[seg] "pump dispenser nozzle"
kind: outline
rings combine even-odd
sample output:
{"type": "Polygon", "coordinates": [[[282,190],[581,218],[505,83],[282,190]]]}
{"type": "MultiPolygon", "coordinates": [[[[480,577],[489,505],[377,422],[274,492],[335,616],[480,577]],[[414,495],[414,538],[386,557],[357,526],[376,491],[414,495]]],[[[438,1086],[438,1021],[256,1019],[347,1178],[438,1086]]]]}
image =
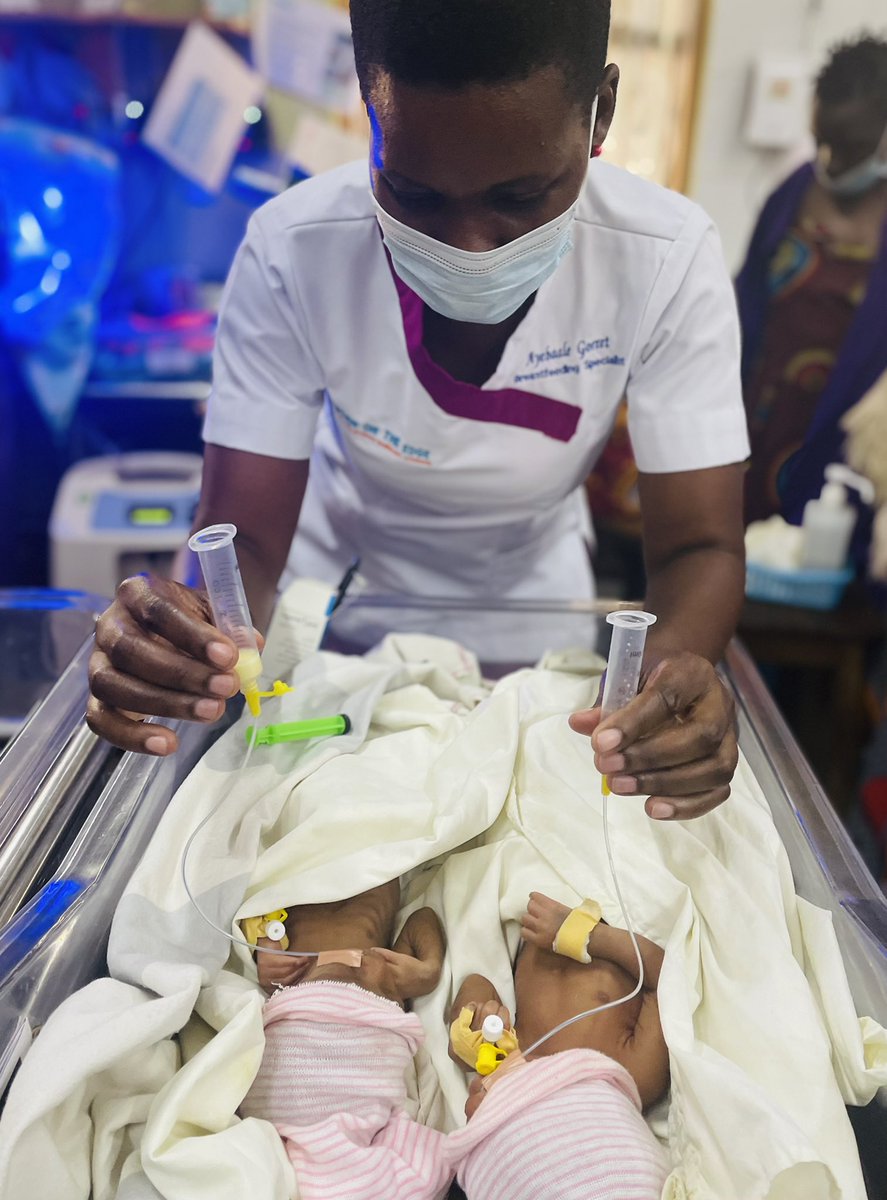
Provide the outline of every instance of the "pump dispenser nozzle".
{"type": "Polygon", "coordinates": [[[845,488],[851,488],[857,491],[864,502],[870,505],[874,503],[875,497],[875,490],[872,482],[843,464],[831,464],[825,468],[825,476],[826,482],[822,490],[820,498],[831,507],[837,507],[843,504],[846,498],[845,488]]]}

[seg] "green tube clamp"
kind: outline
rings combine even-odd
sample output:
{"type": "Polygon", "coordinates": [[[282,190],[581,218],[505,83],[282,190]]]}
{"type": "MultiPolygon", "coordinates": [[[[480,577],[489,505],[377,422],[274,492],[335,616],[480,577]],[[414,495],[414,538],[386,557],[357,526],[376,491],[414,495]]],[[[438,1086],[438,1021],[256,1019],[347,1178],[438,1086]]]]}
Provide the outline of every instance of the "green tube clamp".
{"type": "Polygon", "coordinates": [[[270,725],[258,730],[251,727],[246,730],[245,736],[248,744],[271,746],[287,742],[308,740],[316,738],[343,735],[351,730],[351,722],[347,715],[340,714],[332,717],[270,725]]]}

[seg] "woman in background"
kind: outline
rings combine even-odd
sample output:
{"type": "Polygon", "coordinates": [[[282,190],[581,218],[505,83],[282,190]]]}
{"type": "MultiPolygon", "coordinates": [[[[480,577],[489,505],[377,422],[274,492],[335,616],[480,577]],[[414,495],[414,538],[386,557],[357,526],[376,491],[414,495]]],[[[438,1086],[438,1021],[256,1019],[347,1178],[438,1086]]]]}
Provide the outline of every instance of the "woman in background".
{"type": "Polygon", "coordinates": [[[825,465],[842,457],[841,417],[864,395],[887,368],[887,80],[887,42],[869,36],[837,47],[817,78],[813,125],[818,157],[792,174],[768,199],[759,218],[737,286],[744,341],[742,367],[745,402],[750,424],[752,455],[746,482],[745,513],[747,523],[780,512],[789,520],[800,521],[805,503],[820,492],[825,465]]]}

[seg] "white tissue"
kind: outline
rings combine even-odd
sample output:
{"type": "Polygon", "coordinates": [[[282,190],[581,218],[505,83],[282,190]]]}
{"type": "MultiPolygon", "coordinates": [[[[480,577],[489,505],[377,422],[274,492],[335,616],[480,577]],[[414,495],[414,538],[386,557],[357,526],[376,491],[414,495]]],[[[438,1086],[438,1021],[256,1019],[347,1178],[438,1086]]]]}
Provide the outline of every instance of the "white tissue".
{"type": "Polygon", "coordinates": [[[801,556],[802,528],[789,524],[780,516],[776,515],[767,520],[753,523],[747,528],[745,536],[746,555],[749,562],[764,566],[785,570],[799,569],[801,556]]]}

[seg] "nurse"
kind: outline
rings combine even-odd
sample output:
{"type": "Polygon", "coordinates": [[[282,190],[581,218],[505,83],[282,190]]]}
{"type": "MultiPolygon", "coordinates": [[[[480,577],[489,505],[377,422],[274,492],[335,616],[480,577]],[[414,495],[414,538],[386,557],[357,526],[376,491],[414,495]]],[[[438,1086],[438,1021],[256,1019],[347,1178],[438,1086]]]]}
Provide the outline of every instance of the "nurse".
{"type": "MultiPolygon", "coordinates": [[[[639,468],[650,607],[660,617],[648,642],[643,688],[634,703],[598,731],[598,711],[573,714],[573,729],[593,737],[598,762],[617,794],[651,793],[647,812],[660,819],[696,817],[726,799],[737,758],[733,707],[713,668],[734,628],[743,592],[742,465],[748,450],[738,371],[739,347],[734,303],[712,223],[688,200],[597,160],[614,114],[620,72],[607,62],[608,0],[351,0],[356,63],[373,133],[371,158],[299,185],[256,212],[233,267],[222,306],[197,527],[226,520],[239,526],[238,552],[253,614],[261,627],[268,621],[280,580],[297,573],[336,582],[355,555],[373,591],[399,594],[558,600],[592,596],[580,487],[605,443],[621,398],[627,395],[632,440],[639,468]]],[[[212,628],[204,595],[178,583],[127,580],[97,627],[88,718],[92,729],[121,746],[162,756],[176,750],[175,734],[132,714],[214,721],[235,689],[233,648],[212,628]]]]}

